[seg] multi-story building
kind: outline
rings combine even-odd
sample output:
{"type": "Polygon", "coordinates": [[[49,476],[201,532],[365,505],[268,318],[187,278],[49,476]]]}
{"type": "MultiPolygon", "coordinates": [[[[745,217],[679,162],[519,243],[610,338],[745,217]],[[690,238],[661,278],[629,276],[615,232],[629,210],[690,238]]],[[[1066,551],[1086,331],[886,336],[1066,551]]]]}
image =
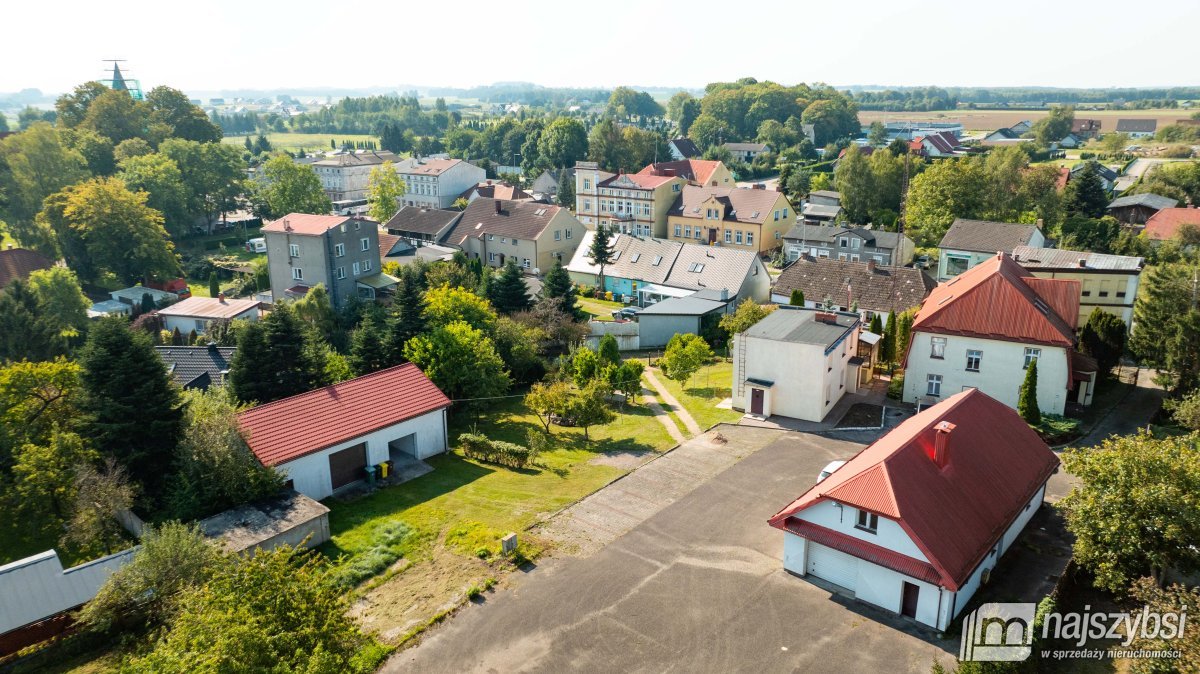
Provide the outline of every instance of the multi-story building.
{"type": "Polygon", "coordinates": [[[451,230],[443,239],[443,244],[461,249],[471,258],[478,259],[493,267],[501,267],[512,257],[518,265],[528,272],[536,274],[550,269],[556,261],[569,262],[586,229],[566,208],[527,201],[512,201],[480,198],[471,203],[451,230]]]}
{"type": "Polygon", "coordinates": [[[939,257],[936,279],[940,282],[956,277],[977,265],[994,257],[997,252],[1011,252],[1019,246],[1040,248],[1045,246],[1045,238],[1038,225],[985,221],[956,218],[938,245],[939,257]]]}
{"type": "Polygon", "coordinates": [[[591,229],[602,226],[614,231],[643,236],[667,238],[667,216],[685,184],[734,187],[735,183],[732,175],[721,161],[683,160],[648,165],[636,174],[614,174],[600,170],[597,162],[578,162],[576,166],[576,212],[581,222],[591,229]]]}
{"type": "Polygon", "coordinates": [[[446,209],[451,207],[456,199],[467,190],[486,180],[486,171],[460,159],[441,159],[419,158],[400,165],[397,169],[405,181],[406,189],[402,205],[436,209],[446,209]]]}
{"type": "Polygon", "coordinates": [[[377,292],[395,285],[396,279],[380,272],[379,228],[377,223],[363,218],[292,213],[264,226],[262,232],[267,248],[270,283],[274,301],[300,298],[318,284],[324,284],[335,308],[341,308],[354,297],[373,299],[377,292]]]}
{"type": "Polygon", "coordinates": [[[915,249],[915,243],[905,235],[895,232],[888,232],[860,227],[853,227],[801,224],[797,224],[784,235],[784,250],[787,261],[794,261],[805,255],[814,258],[827,258],[855,262],[873,262],[880,266],[906,265],[912,261],[915,249]]]}
{"type": "Polygon", "coordinates": [[[667,216],[667,239],[712,245],[739,247],[759,252],[766,252],[783,246],[784,235],[795,226],[796,214],[791,204],[782,192],[758,188],[750,189],[685,185],[667,216]]]}
{"type": "Polygon", "coordinates": [[[338,154],[310,163],[321,182],[324,191],[331,201],[365,200],[371,171],[386,162],[392,162],[398,166],[402,159],[389,151],[363,151],[359,152],[338,154]]]}
{"type": "Polygon", "coordinates": [[[1096,310],[1106,311],[1120,317],[1131,330],[1134,304],[1137,297],[1140,276],[1144,263],[1144,258],[1076,251],[1019,246],[1012,251],[1013,259],[1037,278],[1072,279],[1080,283],[1079,313],[1077,325],[1085,325],[1092,312],[1096,310]]]}

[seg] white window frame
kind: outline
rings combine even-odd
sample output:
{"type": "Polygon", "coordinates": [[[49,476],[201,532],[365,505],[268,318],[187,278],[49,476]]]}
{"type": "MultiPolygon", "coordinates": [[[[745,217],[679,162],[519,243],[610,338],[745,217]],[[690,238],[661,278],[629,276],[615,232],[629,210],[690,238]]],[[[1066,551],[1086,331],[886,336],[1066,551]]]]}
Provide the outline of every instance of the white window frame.
{"type": "Polygon", "coordinates": [[[343,257],[345,254],[345,247],[343,243],[335,244],[335,257],[343,257]]]}
{"type": "Polygon", "coordinates": [[[344,265],[336,267],[336,278],[340,280],[346,278],[346,270],[344,265]]]}
{"type": "Polygon", "coordinates": [[[370,241],[369,237],[365,237],[360,239],[361,252],[367,252],[370,248],[370,241]]]}
{"type": "Polygon", "coordinates": [[[933,336],[930,339],[930,358],[944,360],[947,343],[947,338],[943,337],[933,336]]]}
{"type": "Polygon", "coordinates": [[[873,534],[877,533],[878,527],[878,515],[861,509],[857,511],[855,528],[873,534]]]}
{"type": "Polygon", "coordinates": [[[368,259],[362,262],[363,272],[369,272],[373,270],[373,265],[372,261],[368,259]]]}
{"type": "Polygon", "coordinates": [[[726,229],[724,233],[725,244],[732,244],[732,230],[726,229]]]}
{"type": "Polygon", "coordinates": [[[569,240],[570,239],[572,238],[572,230],[569,228],[565,230],[565,238],[569,240]]]}
{"type": "Polygon", "coordinates": [[[356,276],[361,273],[361,268],[359,262],[356,261],[352,263],[352,273],[356,276]]]}
{"type": "Polygon", "coordinates": [[[302,268],[298,267],[292,267],[292,280],[303,280],[303,273],[302,268]]]}
{"type": "Polygon", "coordinates": [[[971,372],[980,372],[983,350],[974,349],[968,349],[966,356],[966,371],[971,372]],[[974,367],[972,367],[972,362],[974,362],[974,367]]]}
{"type": "Polygon", "coordinates": [[[678,222],[674,226],[674,236],[677,237],[681,237],[682,227],[678,222]]]}
{"type": "Polygon", "coordinates": [[[299,249],[299,245],[294,243],[289,243],[289,257],[296,258],[300,255],[299,249]]]}
{"type": "Polygon", "coordinates": [[[1040,359],[1041,348],[1027,347],[1024,350],[1024,362],[1023,369],[1028,369],[1031,362],[1040,359]]]}
{"type": "Polygon", "coordinates": [[[926,395],[933,397],[940,397],[943,378],[941,374],[927,374],[927,386],[926,395]]]}

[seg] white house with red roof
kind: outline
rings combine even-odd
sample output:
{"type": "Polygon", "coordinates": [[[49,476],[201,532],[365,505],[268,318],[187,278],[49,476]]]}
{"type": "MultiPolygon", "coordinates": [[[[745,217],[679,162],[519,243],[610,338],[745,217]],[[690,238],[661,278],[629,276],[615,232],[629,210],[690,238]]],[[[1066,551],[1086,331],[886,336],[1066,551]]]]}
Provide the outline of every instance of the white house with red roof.
{"type": "Polygon", "coordinates": [[[1037,399],[1041,412],[1062,415],[1067,401],[1090,405],[1096,377],[1096,363],[1075,353],[1081,282],[1073,279],[1038,278],[1006,254],[999,253],[933,289],[914,320],[906,361],[904,401],[929,405],[970,388],[977,388],[1015,409],[1028,366],[1036,359],[1038,376],[1037,399]]]}
{"type": "Polygon", "coordinates": [[[450,401],[414,364],[408,363],[247,410],[239,415],[239,427],[249,447],[262,464],[284,473],[295,490],[318,501],[354,485],[367,478],[367,469],[386,462],[407,463],[444,452],[448,447],[446,417],[450,401]]]}
{"type": "Polygon", "coordinates": [[[852,593],[855,598],[943,631],[963,609],[1042,504],[1046,482],[1060,464],[1056,455],[1012,409],[978,390],[972,389],[957,394],[909,419],[866,448],[771,518],[768,523],[785,532],[783,567],[792,574],[818,578],[852,593]]]}

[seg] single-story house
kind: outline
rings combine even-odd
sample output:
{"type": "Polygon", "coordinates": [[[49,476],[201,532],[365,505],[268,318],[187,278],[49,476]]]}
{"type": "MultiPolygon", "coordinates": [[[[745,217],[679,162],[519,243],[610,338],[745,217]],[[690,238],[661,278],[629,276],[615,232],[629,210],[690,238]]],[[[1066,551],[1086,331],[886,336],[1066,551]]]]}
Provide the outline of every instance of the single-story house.
{"type": "Polygon", "coordinates": [[[156,352],[166,365],[173,380],[183,389],[197,389],[204,390],[213,385],[223,385],[231,366],[231,362],[236,348],[210,344],[206,346],[155,346],[156,352]]]}
{"type": "Polygon", "coordinates": [[[671,155],[672,159],[677,161],[699,157],[702,153],[690,138],[682,137],[668,141],[668,149],[671,155]]]}
{"type": "Polygon", "coordinates": [[[1143,193],[1118,197],[1108,204],[1106,208],[1108,214],[1114,217],[1123,224],[1143,224],[1156,213],[1164,209],[1174,208],[1179,205],[1177,200],[1151,193],[1143,193]]]}
{"type": "Polygon", "coordinates": [[[162,306],[180,300],[179,296],[174,293],[145,286],[140,285],[111,291],[109,294],[112,299],[131,307],[140,308],[145,295],[149,295],[156,306],[162,306]]]}
{"type": "Polygon", "coordinates": [[[899,313],[919,306],[937,284],[922,268],[877,265],[874,261],[860,262],[804,256],[789,265],[778,277],[772,291],[772,301],[782,304],[790,302],[792,292],[798,290],[804,294],[806,307],[821,308],[827,301],[838,311],[850,311],[855,305],[865,321],[869,321],[877,313],[885,323],[889,312],[899,313]]]}
{"type": "Polygon", "coordinates": [[[414,206],[404,206],[384,224],[383,229],[415,246],[440,243],[446,237],[463,214],[459,211],[425,208],[414,206]]]}
{"type": "Polygon", "coordinates": [[[783,568],[793,575],[816,578],[851,592],[854,598],[944,632],[981,586],[989,581],[998,563],[1042,505],[1047,481],[1058,468],[1059,458],[1013,410],[976,389],[967,389],[915,415],[863,450],[771,518],[768,524],[784,532],[783,568]]]}
{"type": "Polygon", "coordinates": [[[313,548],[330,540],[330,531],[328,519],[329,507],[293,490],[288,490],[275,497],[242,505],[202,520],[197,524],[205,536],[216,540],[229,553],[260,550],[268,551],[282,545],[313,548]]]}
{"type": "Polygon", "coordinates": [[[1200,227],[1200,210],[1193,205],[1185,208],[1165,208],[1157,212],[1147,220],[1143,233],[1153,242],[1159,242],[1178,238],[1181,228],[1188,227],[1195,228],[1200,227]]]}
{"type": "Polygon", "coordinates": [[[171,331],[178,330],[185,335],[192,331],[202,335],[213,320],[238,320],[257,321],[261,312],[261,302],[254,299],[229,299],[222,293],[215,297],[189,297],[158,311],[158,315],[163,318],[165,330],[171,331]]]}
{"type": "Polygon", "coordinates": [[[816,422],[823,420],[845,393],[857,392],[858,370],[862,362],[858,355],[858,340],[862,319],[856,314],[782,305],[747,330],[734,336],[733,351],[732,408],[763,418],[775,415],[816,422]]]}
{"type": "Polygon", "coordinates": [[[639,348],[656,348],[664,346],[676,334],[701,334],[706,322],[716,322],[723,316],[734,311],[736,307],[726,288],[719,290],[703,290],[684,297],[672,297],[646,307],[637,314],[637,321],[639,325],[639,348]]]}
{"type": "Polygon", "coordinates": [[[1057,142],[1057,146],[1065,148],[1077,148],[1085,142],[1074,134],[1069,133],[1057,142]]]}
{"type": "Polygon", "coordinates": [[[983,139],[983,143],[999,143],[1015,141],[1021,139],[1021,134],[1017,133],[1010,128],[1000,128],[986,135],[983,139]]]}
{"type": "Polygon", "coordinates": [[[448,447],[446,411],[451,402],[414,364],[408,363],[256,407],[239,414],[239,425],[249,447],[263,465],[274,468],[287,477],[290,487],[313,499],[321,500],[363,481],[368,471],[387,461],[406,463],[444,452],[448,447]]]}
{"type": "Polygon", "coordinates": [[[1119,133],[1124,133],[1128,135],[1132,138],[1143,138],[1155,135],[1158,120],[1151,118],[1149,119],[1118,119],[1116,130],[1119,133]]]}
{"type": "Polygon", "coordinates": [[[727,142],[722,146],[731,153],[733,160],[744,163],[751,163],[755,158],[761,154],[770,152],[771,148],[767,145],[762,143],[746,142],[727,142]]]}
{"type": "Polygon", "coordinates": [[[50,269],[54,266],[54,262],[48,258],[34,251],[22,248],[16,248],[10,244],[7,248],[0,252],[0,291],[15,279],[27,280],[34,271],[50,269]]]}
{"type": "Polygon", "coordinates": [[[810,192],[807,198],[801,205],[801,219],[807,224],[814,225],[831,224],[841,212],[840,193],[832,190],[819,190],[810,192]]]}
{"type": "Polygon", "coordinates": [[[944,281],[954,277],[995,256],[997,252],[1009,252],[1020,246],[1040,248],[1045,246],[1045,237],[1038,225],[975,220],[956,218],[938,245],[939,255],[937,281],[944,281]]]}

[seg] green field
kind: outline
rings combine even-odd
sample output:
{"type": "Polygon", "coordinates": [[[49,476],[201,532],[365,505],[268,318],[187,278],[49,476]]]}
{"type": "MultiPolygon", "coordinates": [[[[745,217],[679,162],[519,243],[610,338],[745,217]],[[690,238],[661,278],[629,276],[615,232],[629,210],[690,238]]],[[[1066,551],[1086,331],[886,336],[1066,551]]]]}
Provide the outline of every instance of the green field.
{"type": "MultiPolygon", "coordinates": [[[[270,133],[266,135],[269,141],[275,149],[295,151],[302,149],[309,151],[321,151],[333,149],[329,145],[332,139],[340,146],[344,142],[352,142],[372,140],[378,142],[378,138],[368,134],[326,134],[304,133],[270,133]]],[[[228,136],[222,139],[223,143],[240,146],[244,145],[246,135],[228,136]]]]}
{"type": "Polygon", "coordinates": [[[703,367],[685,384],[668,378],[659,370],[655,370],[656,377],[697,422],[702,429],[707,429],[719,423],[725,422],[734,423],[744,415],[731,409],[720,409],[715,406],[731,396],[733,369],[732,363],[719,359],[716,363],[703,367]]]}

